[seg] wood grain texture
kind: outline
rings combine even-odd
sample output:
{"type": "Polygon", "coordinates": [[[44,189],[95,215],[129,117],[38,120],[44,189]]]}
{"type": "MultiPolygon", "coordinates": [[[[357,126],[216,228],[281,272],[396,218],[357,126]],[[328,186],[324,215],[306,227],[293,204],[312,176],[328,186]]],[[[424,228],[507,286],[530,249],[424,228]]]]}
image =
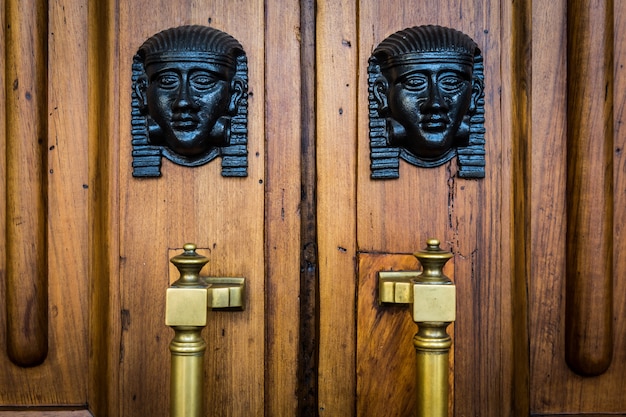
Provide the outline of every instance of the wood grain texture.
{"type": "Polygon", "coordinates": [[[533,412],[541,411],[547,404],[558,401],[561,381],[553,376],[554,366],[564,367],[564,338],[563,334],[564,312],[563,298],[565,269],[566,219],[565,192],[566,174],[566,50],[562,45],[566,42],[566,29],[565,2],[556,2],[542,7],[532,6],[532,55],[532,72],[531,105],[532,110],[531,173],[532,177],[531,200],[531,263],[529,286],[529,321],[531,372],[531,408],[533,412]],[[551,391],[545,388],[553,383],[551,391]]]}
{"type": "Polygon", "coordinates": [[[120,238],[119,175],[120,130],[119,125],[119,92],[120,62],[117,49],[119,32],[118,5],[116,1],[93,2],[89,8],[88,20],[90,29],[88,38],[89,98],[88,130],[89,144],[89,220],[90,229],[89,262],[90,285],[89,312],[90,343],[88,404],[96,417],[105,416],[120,417],[120,374],[119,370],[121,338],[122,316],[120,304],[119,255],[120,238]]]}
{"type": "MultiPolygon", "coordinates": [[[[504,52],[500,45],[502,29],[510,26],[509,22],[500,22],[501,2],[487,1],[464,2],[458,1],[445,2],[427,1],[416,7],[414,3],[397,0],[383,3],[361,2],[359,8],[359,78],[363,84],[366,79],[367,60],[374,47],[390,34],[407,27],[424,24],[439,24],[460,30],[474,39],[483,52],[485,63],[485,114],[487,165],[485,178],[481,180],[463,180],[456,177],[456,160],[434,169],[417,168],[401,161],[399,181],[373,181],[369,179],[369,154],[367,106],[367,90],[364,84],[359,89],[358,147],[358,195],[357,210],[359,251],[391,253],[411,253],[422,246],[426,238],[437,237],[442,241],[442,247],[450,248],[454,254],[458,314],[456,323],[454,352],[455,374],[454,402],[456,415],[493,415],[504,416],[510,413],[512,363],[510,317],[511,237],[510,130],[503,130],[501,111],[510,111],[509,104],[502,106],[500,91],[502,80],[501,56],[504,52]]],[[[359,293],[358,298],[372,296],[359,293]]]]}
{"type": "MultiPolygon", "coordinates": [[[[626,407],[622,386],[623,376],[626,371],[626,326],[620,318],[624,316],[624,283],[616,278],[611,291],[615,308],[612,315],[613,325],[613,355],[611,365],[605,373],[599,377],[585,378],[573,372],[565,361],[566,338],[564,334],[566,315],[565,301],[566,287],[566,246],[567,236],[566,215],[567,113],[566,90],[566,40],[565,0],[539,6],[533,5],[533,77],[532,100],[533,117],[532,136],[532,242],[533,252],[529,290],[529,319],[531,347],[531,411],[539,415],[566,413],[598,415],[623,414],[626,407]]],[[[614,103],[614,141],[611,158],[614,162],[612,171],[614,195],[613,261],[615,277],[623,276],[625,266],[619,255],[624,247],[621,238],[625,220],[623,206],[624,174],[624,163],[621,151],[624,147],[624,137],[619,132],[624,113],[624,77],[620,69],[626,49],[623,39],[625,8],[624,2],[614,2],[612,15],[615,31],[613,43],[615,60],[614,103]]],[[[604,259],[591,259],[598,268],[605,268],[604,259]]],[[[599,297],[606,300],[606,292],[600,291],[599,297]]],[[[606,91],[606,84],[598,87],[602,92],[606,91]]],[[[589,89],[589,83],[579,87],[589,89]]],[[[597,91],[587,93],[591,98],[597,91]]]]}
{"type": "MultiPolygon", "coordinates": [[[[38,165],[43,169],[41,182],[46,204],[39,208],[46,219],[42,233],[48,243],[39,248],[44,250],[46,279],[45,286],[49,296],[43,310],[49,319],[44,331],[48,336],[48,356],[39,367],[21,368],[11,364],[4,350],[0,357],[0,404],[4,406],[22,406],[55,405],[77,406],[87,404],[88,316],[88,264],[87,201],[88,197],[87,176],[87,107],[86,46],[81,40],[87,38],[86,1],[62,1],[43,7],[43,23],[27,27],[29,52],[33,42],[43,42],[47,58],[43,62],[43,78],[46,82],[43,91],[34,92],[34,87],[29,85],[26,69],[23,87],[18,89],[22,99],[30,92],[31,101],[43,102],[43,121],[33,118],[32,122],[41,123],[40,137],[21,137],[22,145],[35,143],[40,148],[42,161],[38,165]]],[[[25,1],[21,13],[28,15],[36,11],[25,1]]],[[[5,343],[4,313],[2,314],[0,337],[5,343]]],[[[10,300],[27,304],[14,294],[5,294],[10,300]]],[[[35,163],[32,159],[24,159],[19,163],[25,167],[35,163]]],[[[6,167],[13,175],[24,167],[6,167]]],[[[27,257],[31,263],[36,260],[36,251],[27,257]]],[[[11,267],[12,258],[7,250],[7,267],[11,267]]],[[[8,111],[7,119],[20,117],[8,111]]],[[[22,214],[27,217],[34,213],[29,209],[22,214]]],[[[27,59],[30,53],[24,53],[20,59],[27,59]]],[[[23,185],[24,192],[30,192],[29,186],[23,185]]],[[[14,43],[7,36],[7,46],[14,43]]]]}
{"type": "Polygon", "coordinates": [[[265,142],[265,65],[264,10],[262,1],[244,2],[219,1],[210,3],[155,1],[120,3],[119,11],[119,54],[119,114],[112,115],[119,118],[119,172],[111,174],[119,176],[120,232],[120,322],[117,329],[121,334],[119,365],[120,389],[119,404],[121,416],[131,416],[137,413],[158,417],[167,415],[169,390],[169,344],[173,333],[164,323],[165,290],[168,284],[168,250],[181,248],[184,243],[193,242],[209,256],[207,274],[213,276],[242,276],[247,279],[246,310],[241,312],[212,312],[203,335],[208,345],[205,357],[206,409],[213,416],[263,415],[265,394],[265,244],[264,240],[265,142]],[[131,72],[132,57],[145,39],[164,29],[185,24],[209,24],[232,35],[242,44],[247,54],[249,71],[248,146],[248,178],[222,178],[219,160],[193,169],[163,161],[161,178],[138,179],[131,176],[130,122],[131,72]]]}
{"type": "MultiPolygon", "coordinates": [[[[511,290],[510,299],[511,328],[507,331],[510,345],[502,348],[511,350],[513,359],[511,364],[512,388],[510,394],[512,415],[529,415],[530,411],[530,363],[528,317],[528,283],[531,277],[531,195],[533,180],[530,155],[532,151],[531,132],[532,122],[531,118],[532,58],[532,13],[530,1],[503,2],[503,15],[510,19],[510,25],[502,24],[511,30],[503,29],[502,40],[502,66],[511,70],[502,72],[503,85],[511,85],[510,89],[502,89],[502,100],[504,107],[502,114],[503,129],[509,129],[511,140],[509,153],[511,161],[508,172],[503,173],[504,179],[510,179],[512,203],[510,215],[515,221],[501,219],[511,225],[511,237],[508,252],[512,254],[511,290]]],[[[507,304],[503,303],[504,313],[507,304]]]]}
{"type": "Polygon", "coordinates": [[[15,365],[27,367],[40,365],[48,355],[48,277],[46,251],[46,167],[45,156],[47,121],[47,81],[46,74],[47,52],[47,13],[45,1],[8,1],[6,6],[6,96],[7,102],[6,187],[6,255],[8,260],[6,274],[6,344],[8,356],[15,365]]]}
{"type": "Polygon", "coordinates": [[[306,142],[302,128],[303,120],[308,117],[307,108],[300,105],[304,95],[312,93],[311,87],[303,86],[301,79],[305,62],[300,55],[300,46],[303,39],[303,30],[300,18],[300,5],[298,1],[266,2],[265,19],[265,80],[266,90],[265,111],[266,165],[265,194],[265,259],[266,265],[265,290],[266,342],[265,416],[297,415],[298,403],[297,395],[300,337],[300,303],[315,308],[315,298],[311,300],[301,295],[300,262],[302,227],[312,221],[306,215],[315,210],[314,195],[307,195],[309,203],[301,202],[301,195],[305,157],[300,155],[306,142]]]}
{"type": "Polygon", "coordinates": [[[355,209],[356,201],[356,119],[358,113],[355,93],[361,88],[357,85],[357,64],[356,1],[344,0],[339,2],[318,2],[316,24],[316,65],[318,69],[316,94],[317,140],[317,182],[319,246],[319,308],[320,312],[319,361],[319,399],[318,404],[320,416],[352,416],[355,412],[354,396],[356,391],[356,378],[354,370],[355,352],[355,262],[357,250],[355,209]]]}
{"type": "Polygon", "coordinates": [[[298,403],[298,416],[317,416],[318,410],[319,318],[319,268],[317,214],[317,173],[316,150],[316,43],[316,9],[314,0],[300,1],[300,48],[301,136],[301,150],[300,154],[301,168],[301,192],[300,211],[301,215],[300,236],[300,305],[299,344],[297,381],[298,403]]]}
{"type": "Polygon", "coordinates": [[[613,32],[612,1],[569,1],[567,17],[568,48],[567,131],[568,140],[567,145],[567,279],[566,286],[565,357],[570,368],[581,375],[596,376],[605,372],[611,364],[613,349],[613,172],[612,164],[613,150],[613,32]]]}

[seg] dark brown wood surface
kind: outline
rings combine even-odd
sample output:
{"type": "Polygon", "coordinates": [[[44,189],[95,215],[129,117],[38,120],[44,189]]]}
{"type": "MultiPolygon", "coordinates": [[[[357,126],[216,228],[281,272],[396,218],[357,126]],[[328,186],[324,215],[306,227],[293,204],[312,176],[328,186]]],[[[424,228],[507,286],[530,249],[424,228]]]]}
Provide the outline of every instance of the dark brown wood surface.
{"type": "Polygon", "coordinates": [[[544,11],[533,10],[533,37],[532,132],[532,150],[531,237],[531,264],[528,287],[529,291],[531,372],[530,409],[538,414],[559,413],[623,413],[626,405],[620,391],[626,364],[625,356],[623,312],[624,290],[620,278],[625,268],[620,258],[621,245],[618,231],[623,228],[624,212],[620,204],[623,187],[622,162],[623,135],[618,134],[625,99],[618,61],[623,55],[625,46],[618,34],[623,24],[624,6],[618,2],[559,2],[550,4],[544,11]],[[592,71],[587,78],[572,85],[567,85],[568,50],[564,48],[567,32],[566,9],[574,11],[584,6],[591,20],[586,30],[593,32],[586,41],[570,47],[586,49],[577,53],[600,57],[583,63],[579,71],[592,71]],[[566,353],[569,348],[589,352],[590,347],[597,346],[598,350],[589,359],[608,356],[604,347],[608,343],[614,344],[609,368],[599,377],[586,377],[576,374],[566,363],[566,353]],[[581,132],[567,130],[568,122],[574,120],[588,136],[585,142],[589,153],[578,153],[582,160],[575,163],[582,172],[569,172],[569,176],[583,181],[583,185],[569,191],[566,166],[572,167],[571,136],[581,132]],[[582,258],[602,250],[582,265],[566,257],[567,247],[574,244],[567,231],[577,225],[572,222],[581,222],[581,232],[589,234],[589,240],[580,246],[602,239],[589,253],[581,252],[582,258]],[[566,292],[566,274],[580,274],[583,292],[578,295],[566,292]],[[566,337],[566,327],[578,321],[577,346],[566,345],[572,340],[566,337]],[[572,301],[575,308],[588,312],[589,317],[574,318],[567,312],[566,303],[572,301]],[[611,68],[606,72],[599,62],[615,54],[615,82],[611,68]],[[611,18],[616,31],[612,41],[598,39],[595,35],[611,36],[611,23],[601,23],[611,18]],[[613,187],[616,201],[605,206],[607,193],[613,187]],[[586,206],[585,215],[572,216],[572,210],[586,206]],[[580,193],[580,201],[573,201],[572,193],[580,193]],[[612,137],[606,137],[613,123],[615,127],[612,137]],[[578,92],[589,89],[583,99],[578,92]],[[611,301],[617,308],[609,314],[611,301]],[[611,112],[610,105],[612,88],[614,93],[611,112]],[[607,335],[612,323],[613,337],[607,335]],[[613,207],[614,221],[609,216],[613,207]]]}
{"type": "Polygon", "coordinates": [[[47,176],[46,168],[47,88],[46,64],[47,54],[45,29],[47,24],[44,2],[17,2],[9,1],[6,8],[7,18],[6,36],[9,47],[6,52],[6,71],[7,83],[12,87],[6,91],[6,109],[7,115],[6,138],[6,255],[9,260],[6,271],[7,354],[11,361],[18,366],[37,366],[46,359],[48,352],[48,278],[46,244],[46,210],[45,203],[47,176]]]}
{"type": "Polygon", "coordinates": [[[87,93],[86,44],[75,40],[87,38],[86,9],[75,3],[63,5],[57,3],[9,1],[0,10],[3,61],[1,114],[2,190],[3,202],[0,206],[0,254],[1,285],[0,344],[0,401],[1,406],[49,405],[64,404],[76,407],[86,405],[89,348],[88,331],[88,222],[87,93]]]}
{"type": "Polygon", "coordinates": [[[567,71],[568,88],[567,93],[567,244],[565,334],[565,351],[567,364],[574,372],[586,376],[596,376],[605,372],[611,364],[613,352],[613,112],[613,29],[612,2],[568,2],[567,27],[568,38],[567,71]]]}

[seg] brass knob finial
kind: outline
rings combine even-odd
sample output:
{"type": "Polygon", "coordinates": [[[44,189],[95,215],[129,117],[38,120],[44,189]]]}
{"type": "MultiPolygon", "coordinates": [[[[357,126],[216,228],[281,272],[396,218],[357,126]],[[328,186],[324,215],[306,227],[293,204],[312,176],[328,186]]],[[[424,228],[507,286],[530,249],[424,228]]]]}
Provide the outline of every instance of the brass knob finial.
{"type": "Polygon", "coordinates": [[[201,284],[199,274],[201,270],[210,260],[206,257],[197,253],[196,252],[196,245],[192,243],[186,243],[183,247],[183,253],[182,253],[171,258],[170,260],[176,267],[180,274],[180,278],[172,286],[193,286],[201,284]]]}
{"type": "Polygon", "coordinates": [[[416,281],[424,283],[441,284],[449,284],[453,282],[443,273],[443,268],[447,261],[453,257],[453,253],[440,249],[440,240],[433,238],[429,238],[426,243],[427,247],[423,250],[419,251],[414,254],[423,267],[423,271],[416,280],[416,281]]]}

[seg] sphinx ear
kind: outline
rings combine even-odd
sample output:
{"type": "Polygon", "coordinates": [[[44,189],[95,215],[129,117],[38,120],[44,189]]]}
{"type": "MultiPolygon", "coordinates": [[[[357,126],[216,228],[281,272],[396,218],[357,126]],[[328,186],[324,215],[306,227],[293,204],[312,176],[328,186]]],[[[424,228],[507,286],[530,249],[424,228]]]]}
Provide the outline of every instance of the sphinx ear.
{"type": "Polygon", "coordinates": [[[210,139],[213,146],[222,147],[230,145],[230,117],[222,116],[216,122],[209,134],[210,139]]]}
{"type": "Polygon", "coordinates": [[[229,112],[231,115],[235,115],[238,107],[246,92],[246,85],[244,81],[239,77],[234,77],[231,82],[230,89],[230,93],[231,95],[229,105],[229,112]]]}
{"type": "Polygon", "coordinates": [[[372,90],[375,102],[378,104],[379,112],[380,114],[384,114],[388,108],[388,100],[387,96],[388,88],[388,81],[382,76],[378,76],[374,82],[372,90]]]}
{"type": "Polygon", "coordinates": [[[140,110],[144,113],[146,112],[148,107],[147,96],[147,91],[148,83],[147,76],[143,75],[136,80],[134,85],[134,89],[137,96],[139,102],[139,106],[140,110]]]}
{"type": "Polygon", "coordinates": [[[481,77],[473,77],[472,84],[472,92],[469,109],[469,113],[475,113],[480,104],[479,102],[483,96],[484,92],[484,83],[481,77]]]}

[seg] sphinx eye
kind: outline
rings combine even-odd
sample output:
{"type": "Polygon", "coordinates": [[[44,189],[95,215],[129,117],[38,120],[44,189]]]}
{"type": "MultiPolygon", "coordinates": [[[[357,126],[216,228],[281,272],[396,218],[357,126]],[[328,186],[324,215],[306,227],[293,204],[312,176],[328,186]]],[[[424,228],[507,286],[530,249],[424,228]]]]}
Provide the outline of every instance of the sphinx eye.
{"type": "Polygon", "coordinates": [[[209,73],[201,72],[203,73],[199,73],[193,74],[190,78],[190,82],[191,86],[198,90],[203,90],[211,88],[220,80],[218,78],[209,73]]]}
{"type": "Polygon", "coordinates": [[[447,75],[442,77],[438,80],[438,84],[440,88],[443,92],[451,93],[455,93],[463,89],[467,83],[467,80],[457,75],[447,75]]]}
{"type": "Polygon", "coordinates": [[[402,83],[406,89],[413,91],[421,91],[425,90],[428,86],[428,82],[427,77],[421,74],[414,74],[405,78],[402,83]]]}
{"type": "Polygon", "coordinates": [[[179,83],[179,77],[174,73],[161,73],[157,78],[157,82],[160,88],[169,89],[177,88],[179,83]]]}

